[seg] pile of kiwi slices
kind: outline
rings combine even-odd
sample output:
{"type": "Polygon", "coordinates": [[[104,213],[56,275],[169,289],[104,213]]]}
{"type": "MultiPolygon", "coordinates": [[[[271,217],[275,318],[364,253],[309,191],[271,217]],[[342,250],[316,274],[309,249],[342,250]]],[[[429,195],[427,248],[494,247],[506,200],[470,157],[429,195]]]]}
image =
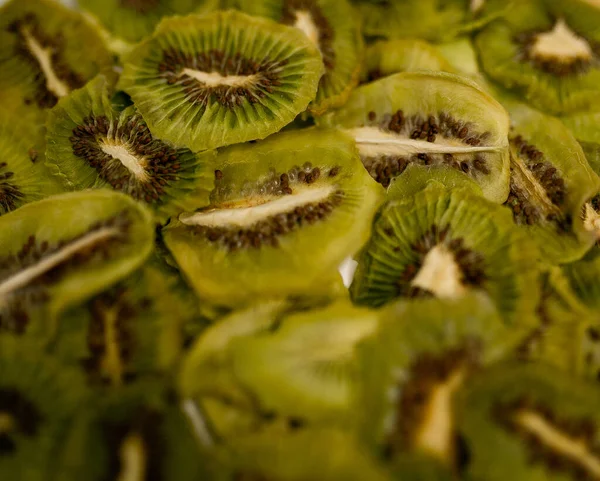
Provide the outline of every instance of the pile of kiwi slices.
{"type": "Polygon", "coordinates": [[[78,0],[5,0],[0,4],[0,480],[14,481],[600,481],[600,0],[78,0]]]}

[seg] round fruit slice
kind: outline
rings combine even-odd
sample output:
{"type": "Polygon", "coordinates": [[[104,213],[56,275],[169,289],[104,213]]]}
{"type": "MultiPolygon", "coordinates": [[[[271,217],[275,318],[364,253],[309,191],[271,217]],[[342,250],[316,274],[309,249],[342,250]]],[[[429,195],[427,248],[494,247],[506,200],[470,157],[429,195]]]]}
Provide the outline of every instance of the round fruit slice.
{"type": "Polygon", "coordinates": [[[27,203],[61,192],[60,185],[43,163],[43,154],[36,148],[41,142],[40,134],[26,122],[22,122],[7,111],[0,110],[0,216],[14,210],[27,203]]]}
{"type": "Polygon", "coordinates": [[[500,364],[483,372],[462,393],[457,401],[458,425],[470,456],[465,467],[465,475],[470,479],[485,481],[497,481],[509,479],[521,479],[533,481],[600,479],[600,459],[597,446],[600,421],[597,407],[600,402],[600,391],[598,387],[580,381],[541,364],[515,364],[500,364]]]}
{"type": "Polygon", "coordinates": [[[180,268],[200,297],[217,305],[232,306],[253,302],[259,296],[270,298],[315,294],[321,287],[319,280],[331,279],[340,263],[359,249],[369,237],[372,217],[384,192],[362,168],[352,139],[338,132],[308,129],[283,133],[256,144],[230,147],[218,155],[217,162],[221,167],[215,171],[216,186],[211,195],[211,205],[195,213],[183,214],[163,230],[164,240],[180,268]]]}
{"type": "Polygon", "coordinates": [[[599,107],[600,79],[600,33],[597,26],[600,21],[600,8],[593,2],[585,0],[526,0],[517,2],[501,17],[489,24],[476,38],[476,44],[483,69],[492,79],[526,99],[541,110],[556,114],[565,114],[599,107]]]}
{"type": "Polygon", "coordinates": [[[78,408],[89,401],[89,395],[82,377],[76,370],[59,363],[55,359],[40,352],[39,346],[31,344],[22,339],[0,338],[0,471],[5,479],[9,480],[45,481],[53,478],[56,471],[56,455],[62,448],[67,431],[78,408]]]}
{"type": "Polygon", "coordinates": [[[277,131],[290,122],[314,100],[323,70],[323,63],[318,48],[300,30],[268,20],[232,11],[201,16],[195,15],[165,19],[157,28],[152,37],[138,45],[127,58],[120,85],[132,98],[154,135],[177,144],[182,144],[195,151],[263,138],[277,131]]]}
{"type": "Polygon", "coordinates": [[[47,334],[55,317],[67,307],[79,303],[124,277],[141,265],[151,251],[154,235],[150,213],[142,206],[124,195],[102,190],[59,195],[28,204],[0,218],[0,325],[0,329],[23,335],[30,323],[41,318],[43,322],[35,324],[34,330],[41,329],[47,334]]]}
{"type": "Polygon", "coordinates": [[[544,259],[550,263],[561,263],[573,261],[583,256],[597,239],[586,226],[591,221],[581,217],[586,215],[585,206],[600,189],[600,179],[590,167],[583,152],[575,139],[565,126],[555,118],[544,115],[520,103],[507,103],[511,118],[512,128],[509,136],[511,148],[511,169],[510,192],[506,205],[512,210],[514,221],[529,233],[537,242],[544,259]]]}
{"type": "Polygon", "coordinates": [[[358,84],[358,77],[361,66],[363,45],[359,18],[347,0],[242,0],[241,8],[251,14],[268,17],[301,30],[318,48],[322,55],[325,71],[319,85],[316,98],[309,106],[309,112],[319,115],[330,109],[344,104],[353,88],[358,84]]]}
{"type": "Polygon", "coordinates": [[[453,406],[455,397],[478,369],[500,359],[512,349],[520,338],[513,329],[507,329],[492,305],[480,296],[472,295],[457,302],[432,299],[402,302],[383,310],[381,326],[377,335],[365,341],[358,349],[360,373],[357,383],[355,400],[358,415],[359,433],[378,452],[394,462],[409,454],[422,454],[451,470],[455,470],[460,447],[456,435],[456,418],[453,406]]]}
{"type": "Polygon", "coordinates": [[[412,199],[392,200],[383,207],[374,223],[372,237],[362,252],[350,291],[354,301],[361,305],[380,306],[398,297],[433,296],[446,299],[458,299],[471,292],[481,292],[492,300],[507,323],[516,328],[527,327],[532,319],[538,296],[537,276],[535,263],[537,252],[532,241],[512,223],[508,210],[473,194],[470,190],[457,188],[450,190],[435,184],[429,184],[425,189],[415,194],[412,199]]]}
{"type": "Polygon", "coordinates": [[[310,422],[351,421],[356,414],[350,411],[352,385],[355,380],[358,368],[355,353],[356,345],[375,331],[378,326],[379,315],[375,311],[353,307],[346,299],[323,309],[315,309],[290,315],[278,321],[278,330],[265,332],[258,335],[237,340],[232,349],[233,369],[234,374],[244,387],[255,396],[263,411],[273,412],[310,422]]]}
{"type": "Polygon", "coordinates": [[[14,0],[0,9],[0,93],[0,102],[3,106],[12,105],[18,108],[25,106],[40,110],[50,108],[71,91],[81,87],[97,74],[102,72],[109,73],[112,67],[112,58],[98,33],[80,14],[61,5],[57,2],[46,0],[32,0],[25,2],[14,0]]]}
{"type": "Polygon", "coordinates": [[[342,127],[354,137],[364,165],[372,176],[386,188],[392,178],[400,175],[410,162],[425,165],[449,165],[475,179],[481,186],[485,197],[495,202],[504,202],[508,193],[509,171],[508,133],[509,118],[503,107],[474,83],[463,77],[443,72],[405,72],[390,76],[360,87],[354,91],[344,107],[323,117],[319,122],[325,125],[342,127]]]}
{"type": "Polygon", "coordinates": [[[144,120],[134,106],[130,106],[118,113],[110,103],[107,81],[101,75],[82,89],[75,91],[63,99],[50,112],[47,124],[47,142],[46,163],[66,188],[73,190],[108,187],[126,193],[135,199],[147,203],[156,213],[157,221],[164,221],[170,216],[209,204],[209,191],[215,186],[211,166],[206,164],[211,160],[210,154],[204,154],[202,163],[197,156],[186,148],[177,148],[151,134],[144,120]]]}

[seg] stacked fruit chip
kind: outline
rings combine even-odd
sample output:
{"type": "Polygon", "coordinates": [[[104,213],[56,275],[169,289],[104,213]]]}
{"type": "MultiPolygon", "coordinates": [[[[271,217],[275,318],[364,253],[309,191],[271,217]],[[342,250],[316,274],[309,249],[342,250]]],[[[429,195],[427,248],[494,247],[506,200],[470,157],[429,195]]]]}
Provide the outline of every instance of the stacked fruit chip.
{"type": "Polygon", "coordinates": [[[287,481],[600,480],[600,127],[600,3],[596,0],[101,0],[80,0],[78,10],[50,0],[12,0],[0,9],[0,479],[10,481],[287,481]],[[354,276],[340,276],[340,266],[355,266],[354,276]]]}

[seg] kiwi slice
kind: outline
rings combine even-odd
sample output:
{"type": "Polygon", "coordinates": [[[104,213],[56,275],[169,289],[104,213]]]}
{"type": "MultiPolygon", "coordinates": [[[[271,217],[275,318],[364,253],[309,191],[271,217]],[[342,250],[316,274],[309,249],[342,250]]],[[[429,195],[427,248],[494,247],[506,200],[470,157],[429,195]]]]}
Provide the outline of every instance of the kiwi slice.
{"type": "Polygon", "coordinates": [[[127,275],[141,265],[152,249],[153,233],[150,214],[144,207],[124,195],[102,190],[63,194],[28,204],[0,218],[0,330],[21,334],[26,333],[31,320],[33,332],[40,329],[47,334],[53,320],[66,308],[86,299],[127,275]]]}
{"type": "Polygon", "coordinates": [[[325,71],[321,79],[316,97],[309,106],[309,111],[316,115],[321,115],[326,111],[344,104],[353,89],[358,83],[363,51],[363,43],[360,28],[360,20],[348,0],[244,0],[240,2],[243,10],[253,15],[260,15],[300,29],[318,48],[322,55],[325,71]]]}
{"type": "Polygon", "coordinates": [[[83,378],[77,370],[59,363],[56,359],[41,352],[38,347],[22,339],[1,338],[0,343],[0,469],[3,479],[18,481],[45,481],[53,478],[52,473],[55,472],[57,455],[61,452],[65,436],[80,405],[89,401],[89,393],[86,389],[83,378]]]}
{"type": "Polygon", "coordinates": [[[151,34],[156,26],[163,17],[191,13],[204,4],[216,3],[210,0],[91,0],[79,0],[79,5],[85,10],[93,15],[106,28],[116,37],[128,43],[134,43],[151,34]]]}
{"type": "Polygon", "coordinates": [[[0,216],[14,210],[25,204],[42,199],[48,196],[61,192],[60,186],[45,166],[43,160],[43,154],[38,146],[42,144],[39,133],[25,121],[14,118],[8,111],[0,110],[0,216]]]}
{"type": "Polygon", "coordinates": [[[82,89],[75,91],[61,100],[48,116],[46,163],[66,189],[75,190],[106,187],[123,192],[147,204],[155,211],[157,221],[164,221],[170,216],[208,204],[210,191],[214,185],[214,177],[210,163],[212,156],[207,152],[201,159],[187,148],[179,148],[152,135],[146,123],[134,105],[119,112],[110,103],[108,82],[100,75],[82,89]]]}
{"type": "Polygon", "coordinates": [[[506,205],[512,210],[514,221],[536,239],[545,260],[551,263],[563,263],[578,259],[591,247],[595,240],[586,227],[584,206],[600,189],[600,179],[589,166],[584,153],[573,136],[559,120],[542,114],[520,103],[506,103],[511,115],[512,128],[509,136],[511,148],[511,171],[510,192],[506,205]]]}
{"type": "Polygon", "coordinates": [[[597,386],[588,384],[540,364],[525,365],[517,363],[508,363],[495,366],[483,372],[462,392],[457,400],[458,426],[469,454],[469,459],[465,467],[465,475],[470,479],[485,481],[513,479],[526,479],[532,481],[540,481],[598,479],[600,475],[597,448],[599,417],[597,407],[600,400],[600,391],[597,386]]]}
{"type": "Polygon", "coordinates": [[[277,131],[290,122],[314,100],[324,67],[319,50],[308,37],[298,29],[278,24],[272,20],[251,16],[235,11],[226,11],[202,16],[196,15],[168,18],[160,23],[152,37],[140,43],[126,58],[120,85],[131,97],[147,123],[152,134],[176,144],[182,144],[195,151],[263,138],[277,131]]]}
{"type": "Polygon", "coordinates": [[[232,348],[233,372],[242,385],[256,397],[262,410],[301,419],[309,423],[348,422],[355,417],[350,408],[352,385],[355,381],[358,368],[354,352],[356,345],[375,331],[378,326],[378,314],[374,311],[354,307],[347,301],[340,301],[326,307],[293,314],[279,320],[276,331],[265,331],[255,336],[237,339],[232,348]]]}
{"type": "Polygon", "coordinates": [[[323,117],[320,121],[323,125],[341,127],[354,137],[363,162],[369,172],[378,182],[387,187],[392,178],[401,174],[408,164],[413,163],[424,165],[449,165],[475,179],[481,186],[486,198],[499,203],[505,201],[508,194],[509,170],[508,132],[509,124],[508,114],[500,104],[471,81],[463,77],[443,72],[405,72],[389,76],[356,89],[344,107],[323,117]]]}
{"type": "Polygon", "coordinates": [[[353,140],[341,132],[309,129],[282,133],[253,145],[233,146],[219,153],[215,172],[216,186],[211,195],[211,205],[197,212],[181,215],[162,230],[164,241],[187,279],[200,297],[214,304],[232,307],[253,302],[257,297],[270,298],[318,294],[323,281],[338,276],[336,269],[345,258],[355,253],[368,238],[372,217],[382,196],[382,190],[362,168],[353,140]]]}
{"type": "Polygon", "coordinates": [[[0,8],[0,47],[0,103],[20,108],[32,109],[38,112],[53,107],[59,99],[73,90],[81,87],[98,73],[110,73],[112,66],[112,58],[96,30],[78,13],[50,0],[32,0],[25,2],[14,0],[0,8]]]}
{"type": "Polygon", "coordinates": [[[355,401],[358,415],[358,428],[362,438],[381,456],[393,463],[403,463],[404,457],[411,454],[420,454],[448,470],[456,470],[460,447],[456,434],[457,422],[453,407],[455,396],[465,386],[476,371],[502,358],[513,348],[520,337],[506,327],[491,304],[484,298],[473,295],[459,301],[446,301],[435,299],[420,299],[409,302],[401,302],[383,310],[381,326],[377,335],[364,342],[358,349],[360,374],[356,387],[355,401]]]}
{"type": "Polygon", "coordinates": [[[502,16],[485,27],[476,37],[475,42],[483,70],[495,81],[521,96],[541,110],[556,114],[565,114],[589,110],[599,105],[597,100],[600,87],[600,35],[597,26],[600,21],[600,8],[592,2],[585,0],[526,0],[517,2],[502,16]]]}
{"type": "Polygon", "coordinates": [[[457,188],[450,190],[433,182],[410,198],[390,201],[382,208],[374,222],[372,238],[362,251],[350,291],[353,299],[357,304],[375,307],[383,305],[399,297],[433,296],[446,299],[458,299],[471,292],[478,292],[492,300],[507,323],[517,329],[526,328],[532,320],[538,296],[536,265],[537,250],[526,234],[513,225],[508,210],[473,194],[469,189],[457,188]]]}
{"type": "Polygon", "coordinates": [[[426,70],[454,72],[454,68],[441,53],[436,46],[420,39],[398,39],[394,40],[380,40],[368,46],[365,53],[365,60],[361,75],[361,83],[367,83],[399,72],[419,70],[426,70]]]}

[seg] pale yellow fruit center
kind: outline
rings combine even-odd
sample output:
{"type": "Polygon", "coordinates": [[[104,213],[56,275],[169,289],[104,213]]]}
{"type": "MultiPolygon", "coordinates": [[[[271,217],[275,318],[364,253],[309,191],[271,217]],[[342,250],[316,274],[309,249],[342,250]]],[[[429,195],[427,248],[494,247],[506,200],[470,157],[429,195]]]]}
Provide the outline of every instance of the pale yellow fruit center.
{"type": "Polygon", "coordinates": [[[444,299],[456,299],[461,297],[466,293],[467,289],[461,282],[462,276],[462,272],[460,267],[456,261],[454,254],[444,244],[439,244],[434,247],[426,254],[421,267],[417,274],[411,283],[412,286],[421,288],[432,292],[436,297],[444,299]]]}
{"type": "Polygon", "coordinates": [[[563,19],[559,19],[556,23],[552,30],[540,34],[536,36],[532,49],[533,54],[539,57],[554,59],[565,62],[580,59],[588,60],[592,58],[593,52],[588,42],[573,31],[563,19]]]}
{"type": "Polygon", "coordinates": [[[224,86],[235,87],[243,87],[251,84],[257,80],[258,76],[257,74],[247,75],[228,75],[224,76],[217,72],[206,72],[188,68],[184,68],[179,75],[180,76],[185,75],[201,82],[208,87],[224,86]]]}
{"type": "Polygon", "coordinates": [[[146,170],[147,161],[145,158],[134,155],[125,145],[106,139],[98,143],[103,152],[120,161],[134,176],[137,180],[144,182],[149,180],[149,175],[146,170]]]}
{"type": "Polygon", "coordinates": [[[108,376],[113,386],[121,386],[123,382],[124,366],[121,357],[119,346],[119,333],[116,325],[118,320],[118,308],[114,306],[108,307],[102,312],[102,317],[104,325],[105,351],[101,360],[101,364],[100,368],[102,373],[108,376]]]}
{"type": "Polygon", "coordinates": [[[583,221],[584,229],[589,232],[595,235],[596,238],[600,239],[600,213],[596,212],[590,203],[586,203],[584,206],[583,221]]]}
{"type": "Polygon", "coordinates": [[[144,447],[143,441],[138,434],[129,434],[121,444],[119,454],[120,456],[122,469],[115,481],[143,481],[146,477],[146,466],[147,456],[144,447]]]}
{"type": "Polygon", "coordinates": [[[304,11],[295,11],[296,20],[293,26],[301,30],[310,40],[314,44],[318,47],[319,45],[319,31],[312,18],[310,12],[304,11]]]}
{"type": "Polygon", "coordinates": [[[471,0],[470,4],[470,8],[472,12],[476,12],[482,8],[485,2],[485,0],[471,0]]]}

